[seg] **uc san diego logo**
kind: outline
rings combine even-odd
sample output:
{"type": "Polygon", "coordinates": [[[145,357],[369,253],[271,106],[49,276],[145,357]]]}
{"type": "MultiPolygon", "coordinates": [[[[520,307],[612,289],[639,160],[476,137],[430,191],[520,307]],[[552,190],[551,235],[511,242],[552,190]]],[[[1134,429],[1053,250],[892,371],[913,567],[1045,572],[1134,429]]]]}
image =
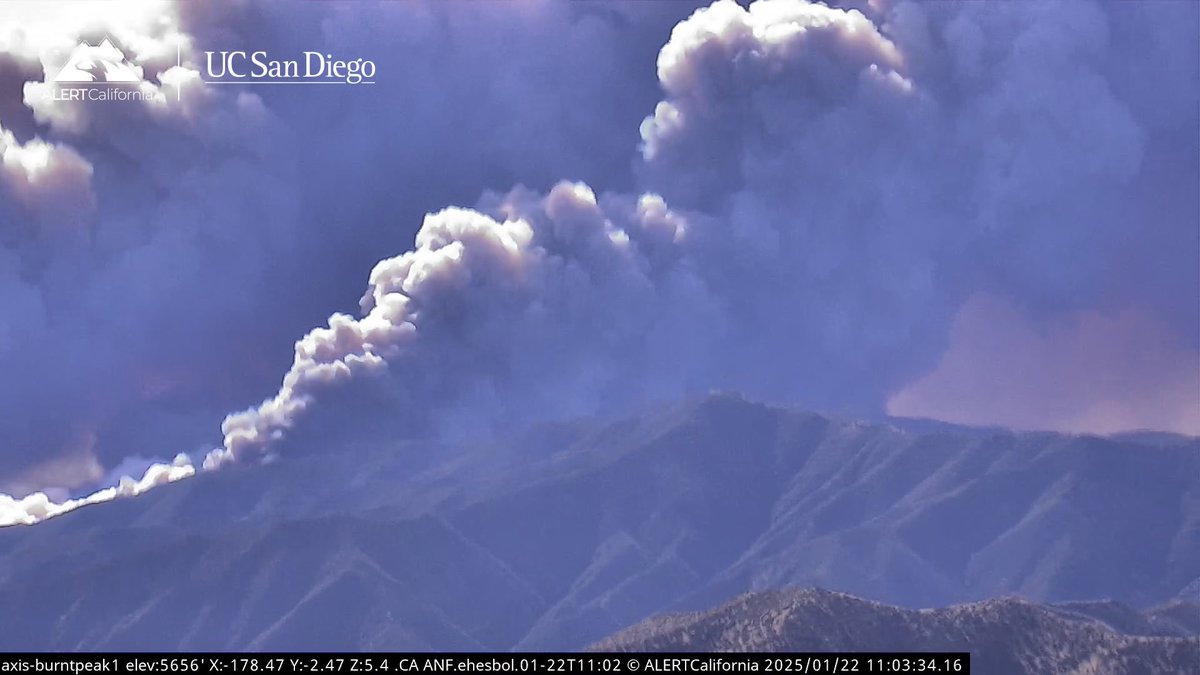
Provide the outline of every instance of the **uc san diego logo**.
{"type": "MultiPolygon", "coordinates": [[[[266,51],[237,51],[206,51],[197,71],[203,84],[220,85],[336,84],[346,85],[375,84],[376,65],[372,60],[361,58],[341,58],[331,53],[304,51],[299,58],[285,59],[271,58],[266,51]]],[[[74,48],[55,74],[39,87],[47,98],[58,101],[149,101],[163,98],[162,88],[146,79],[143,67],[133,61],[119,43],[106,35],[96,45],[83,40],[74,48]]],[[[183,67],[182,55],[177,48],[176,67],[183,67]]]]}
{"type": "Polygon", "coordinates": [[[205,82],[211,84],[317,84],[368,85],[375,84],[376,65],[372,60],[361,58],[342,59],[328,53],[305,51],[299,59],[274,59],[265,51],[205,51],[205,82]]]}

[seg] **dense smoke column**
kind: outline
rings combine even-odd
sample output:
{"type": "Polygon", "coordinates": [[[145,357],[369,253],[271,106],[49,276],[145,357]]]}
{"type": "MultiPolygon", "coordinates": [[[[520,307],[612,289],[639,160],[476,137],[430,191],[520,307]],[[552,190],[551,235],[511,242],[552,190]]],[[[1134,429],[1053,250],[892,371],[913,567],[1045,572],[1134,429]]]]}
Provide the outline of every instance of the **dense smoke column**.
{"type": "Polygon", "coordinates": [[[587,185],[562,182],[543,197],[523,189],[485,199],[480,211],[452,208],[427,216],[412,250],[379,263],[371,273],[359,318],[339,313],[297,342],[294,361],[277,395],[255,408],[226,418],[224,448],[210,455],[205,466],[267,450],[329,387],[360,375],[388,372],[395,389],[397,415],[411,415],[414,423],[463,431],[594,412],[674,396],[707,380],[703,365],[724,331],[722,307],[698,273],[690,253],[693,221],[672,211],[657,196],[598,198],[587,185]]]}
{"type": "MultiPolygon", "coordinates": [[[[272,46],[295,51],[312,39],[333,46],[389,45],[395,34],[437,62],[379,99],[421,134],[369,124],[376,106],[298,105],[288,92],[265,94],[201,86],[193,62],[174,68],[176,40],[187,56],[203,45],[282,20],[277,7],[186,9],[172,20],[115,31],[143,57],[148,87],[166,95],[133,111],[46,101],[33,81],[23,87],[31,120],[19,118],[0,140],[5,162],[1,180],[0,296],[21,312],[0,328],[0,363],[16,363],[22,383],[46,382],[44,364],[59,363],[80,386],[42,418],[27,409],[54,394],[0,385],[0,402],[18,412],[20,448],[0,447],[21,485],[86,484],[131,451],[165,457],[160,435],[115,436],[105,428],[148,429],[127,411],[164,400],[182,401],[189,424],[201,406],[246,405],[277,381],[267,346],[312,324],[313,306],[334,307],[359,289],[358,266],[411,245],[414,217],[394,203],[471,203],[482,187],[586,175],[590,186],[563,182],[546,193],[519,189],[426,217],[413,249],[377,265],[359,314],[339,313],[298,342],[278,393],[225,421],[223,447],[207,463],[262,456],[317,405],[334,417],[361,410],[364,390],[383,398],[399,429],[467,433],[544,418],[609,411],[720,386],[756,397],[871,415],[948,353],[951,322],[984,293],[1013,309],[968,321],[978,332],[1035,335],[1060,317],[1150,309],[1079,324],[1166,336],[1190,365],[1200,341],[1196,288],[1197,75],[1195,6],[1150,10],[1073,1],[1033,5],[860,3],[852,11],[799,0],[763,0],[747,7],[721,0],[678,23],[658,55],[657,81],[663,95],[639,128],[613,129],[629,113],[608,95],[629,66],[611,46],[640,30],[626,9],[589,13],[540,2],[473,15],[400,4],[371,17],[315,7],[296,17],[295,41],[272,46]],[[641,131],[637,190],[606,174],[624,137],[632,149],[641,131]],[[444,80],[471,83],[454,96],[411,97],[444,80]],[[258,367],[253,393],[216,376],[258,367]],[[495,65],[496,43],[520,45],[511,68],[495,65]],[[521,25],[558,38],[522,41],[521,25]],[[342,171],[350,161],[376,167],[369,175],[342,171]],[[288,148],[315,147],[316,166],[288,148]],[[150,190],[122,190],[132,175],[150,190]],[[588,149],[607,149],[593,165],[588,149]]],[[[1155,392],[1167,359],[1133,389],[1155,392]]],[[[1013,391],[1043,392],[1035,373],[1013,391]]],[[[1127,352],[1103,344],[1093,352],[1127,359],[1127,352]]],[[[28,49],[3,71],[27,69],[28,49]]]]}
{"type": "Polygon", "coordinates": [[[598,245],[569,246],[554,204],[566,187],[555,188],[542,209],[550,221],[524,213],[538,246],[521,252],[545,250],[565,269],[608,270],[580,285],[571,274],[535,275],[538,285],[515,283],[530,265],[503,266],[479,252],[509,226],[467,227],[438,224],[468,212],[449,210],[427,220],[415,250],[377,266],[361,320],[340,316],[304,339],[279,397],[226,423],[226,452],[270,443],[314,397],[314,388],[365,371],[390,370],[404,408],[434,418],[456,409],[516,421],[548,401],[587,401],[577,411],[639,399],[598,383],[588,364],[607,364],[613,343],[586,337],[623,328],[622,357],[658,366],[666,362],[651,335],[702,356],[689,367],[651,367],[631,374],[629,381],[671,393],[726,386],[760,397],[879,415],[889,395],[932,366],[945,347],[950,321],[966,300],[982,290],[1013,298],[1035,314],[1091,306],[1129,222],[1112,214],[1129,213],[1129,185],[1144,159],[1145,133],[1097,57],[1108,49],[1107,16],[1091,4],[1062,4],[1025,12],[1014,8],[897,6],[884,10],[842,10],[800,0],[769,0],[746,7],[719,1],[677,25],[657,58],[663,98],[642,125],[641,171],[645,184],[702,226],[689,228],[686,244],[672,251],[685,263],[695,309],[625,297],[628,279],[638,278],[650,298],[671,287],[614,252],[612,237],[594,237],[598,245]],[[516,354],[528,344],[561,366],[529,379],[516,354]],[[670,306],[688,320],[651,320],[670,306]],[[530,320],[531,307],[552,314],[557,320],[530,320]],[[600,298],[583,306],[567,298],[600,298]]]}
{"type": "Polygon", "coordinates": [[[634,13],[629,5],[598,8],[535,0],[519,4],[377,3],[351,7],[280,2],[143,3],[116,13],[88,3],[15,4],[0,9],[0,298],[10,310],[0,323],[0,491],[20,495],[47,488],[60,499],[87,489],[113,468],[144,457],[135,477],[153,460],[213,447],[213,419],[259,400],[277,385],[291,358],[289,343],[336,308],[352,308],[364,274],[380,258],[408,248],[424,214],[447,204],[473,203],[486,186],[507,187],[526,180],[547,189],[563,176],[580,176],[603,188],[632,185],[628,157],[638,120],[657,94],[651,59],[670,27],[689,8],[679,2],[634,13]],[[262,50],[274,58],[302,58],[304,50],[375,59],[380,71],[377,84],[360,88],[209,86],[201,81],[206,50],[262,50]],[[108,36],[144,80],[134,85],[145,100],[111,103],[54,97],[53,77],[81,42],[96,44],[108,36]]]}
{"type": "MultiPolygon", "coordinates": [[[[1113,278],[1134,262],[1126,252],[1152,237],[1158,256],[1194,241],[1195,204],[1174,213],[1160,207],[1160,194],[1182,194],[1170,175],[1145,181],[1147,160],[1160,161],[1171,141],[1149,143],[1166,132],[1195,152],[1195,130],[1178,136],[1181,118],[1195,121],[1196,83],[1153,67],[1133,86],[1118,53],[1133,58],[1135,36],[1167,15],[1123,11],[1114,19],[1099,5],[1079,1],[1020,6],[995,3],[957,4],[871,3],[849,12],[799,0],[774,0],[743,8],[732,2],[717,2],[678,25],[657,60],[664,98],[642,126],[642,171],[648,185],[676,208],[704,210],[724,224],[730,255],[720,266],[734,287],[749,288],[736,325],[747,329],[738,389],[778,399],[877,415],[885,397],[930,368],[944,348],[950,320],[973,294],[984,292],[1007,298],[1039,321],[1080,309],[1123,310],[1121,303],[1158,304],[1187,285],[1153,288],[1130,276],[1117,288],[1113,278]],[[1132,86],[1177,112],[1167,113],[1129,103],[1132,86]]],[[[1169,51],[1190,40],[1174,29],[1161,50],[1169,51]]],[[[1180,316],[1180,329],[1195,334],[1194,316],[1180,316]]],[[[1177,258],[1176,271],[1196,266],[1177,258]]],[[[1178,168],[1195,174],[1195,160],[1178,168]]]]}

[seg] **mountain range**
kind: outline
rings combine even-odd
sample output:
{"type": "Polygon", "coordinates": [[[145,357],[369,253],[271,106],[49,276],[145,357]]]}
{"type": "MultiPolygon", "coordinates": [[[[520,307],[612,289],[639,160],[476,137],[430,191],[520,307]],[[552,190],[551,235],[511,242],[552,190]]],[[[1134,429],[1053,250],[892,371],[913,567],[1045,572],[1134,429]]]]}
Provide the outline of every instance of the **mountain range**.
{"type": "Polygon", "coordinates": [[[355,439],[310,438],[267,465],[234,467],[165,486],[139,497],[79,510],[36,526],[0,528],[0,650],[409,650],[578,649],[658,613],[709,608],[749,591],[813,585],[907,607],[935,607],[1012,595],[1044,603],[1097,602],[1136,624],[1140,609],[1200,596],[1200,439],[1166,435],[1100,437],[935,427],[898,421],[867,423],[715,394],[698,401],[661,407],[618,420],[577,420],[475,442],[399,441],[380,433],[355,439]]]}
{"type": "Polygon", "coordinates": [[[600,651],[701,651],[804,652],[971,651],[971,672],[980,675],[1144,675],[1194,672],[1200,661],[1200,639],[1195,632],[1200,614],[1200,603],[1175,602],[1142,615],[1116,603],[1073,605],[1041,605],[1014,598],[1003,598],[939,609],[908,610],[864,600],[843,594],[816,590],[782,590],[746,594],[712,611],[665,616],[640,623],[592,647],[600,651]]]}

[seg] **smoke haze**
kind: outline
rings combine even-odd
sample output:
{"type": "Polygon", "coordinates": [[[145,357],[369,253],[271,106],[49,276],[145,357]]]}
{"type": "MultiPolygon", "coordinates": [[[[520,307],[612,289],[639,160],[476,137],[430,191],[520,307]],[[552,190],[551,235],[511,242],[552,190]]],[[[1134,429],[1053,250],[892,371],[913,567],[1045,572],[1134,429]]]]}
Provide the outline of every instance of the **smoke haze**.
{"type": "MultiPolygon", "coordinates": [[[[1200,349],[1200,271],[1197,7],[1188,3],[854,3],[841,7],[795,0],[763,0],[746,7],[724,0],[694,11],[687,3],[588,5],[555,2],[319,5],[209,3],[75,13],[66,5],[7,4],[4,17],[41,17],[0,33],[0,323],[0,491],[77,496],[127,460],[188,454],[206,466],[271,455],[292,435],[384,410],[399,434],[464,434],[559,417],[612,412],[715,388],[860,415],[901,414],[975,423],[1102,432],[1148,428],[1196,433],[1197,366],[1200,349]],[[359,88],[211,86],[197,74],[204,50],[355,53],[377,62],[379,85],[359,88]],[[141,105],[49,100],[43,81],[75,44],[109,33],[144,70],[144,88],[164,96],[141,105]],[[1050,395],[1067,401],[1056,414],[1040,404],[1050,395]],[[1144,396],[1153,404],[1112,404],[1144,396]]],[[[0,509],[48,515],[55,507],[6,497],[0,509]]]]}

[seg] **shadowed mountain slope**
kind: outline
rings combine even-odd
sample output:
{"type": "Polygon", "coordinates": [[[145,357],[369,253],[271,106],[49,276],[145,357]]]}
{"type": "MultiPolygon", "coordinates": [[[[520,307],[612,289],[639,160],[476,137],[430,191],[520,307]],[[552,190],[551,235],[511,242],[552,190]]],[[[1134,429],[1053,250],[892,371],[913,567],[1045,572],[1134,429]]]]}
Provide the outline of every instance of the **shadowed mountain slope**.
{"type": "MultiPolygon", "coordinates": [[[[1007,594],[1054,602],[1113,599],[1138,608],[1192,597],[1200,572],[1200,443],[1195,439],[1103,438],[953,429],[919,432],[750,403],[733,396],[721,395],[615,422],[583,421],[542,427],[493,441],[446,446],[414,441],[312,439],[269,466],[235,467],[154,490],[139,498],[81,510],[37,526],[0,529],[0,649],[504,649],[579,648],[658,612],[713,606],[745,591],[800,585],[832,588],[904,606],[937,606],[1007,594]]],[[[1194,626],[1194,618],[1167,609],[1160,620],[1194,626]]]]}

